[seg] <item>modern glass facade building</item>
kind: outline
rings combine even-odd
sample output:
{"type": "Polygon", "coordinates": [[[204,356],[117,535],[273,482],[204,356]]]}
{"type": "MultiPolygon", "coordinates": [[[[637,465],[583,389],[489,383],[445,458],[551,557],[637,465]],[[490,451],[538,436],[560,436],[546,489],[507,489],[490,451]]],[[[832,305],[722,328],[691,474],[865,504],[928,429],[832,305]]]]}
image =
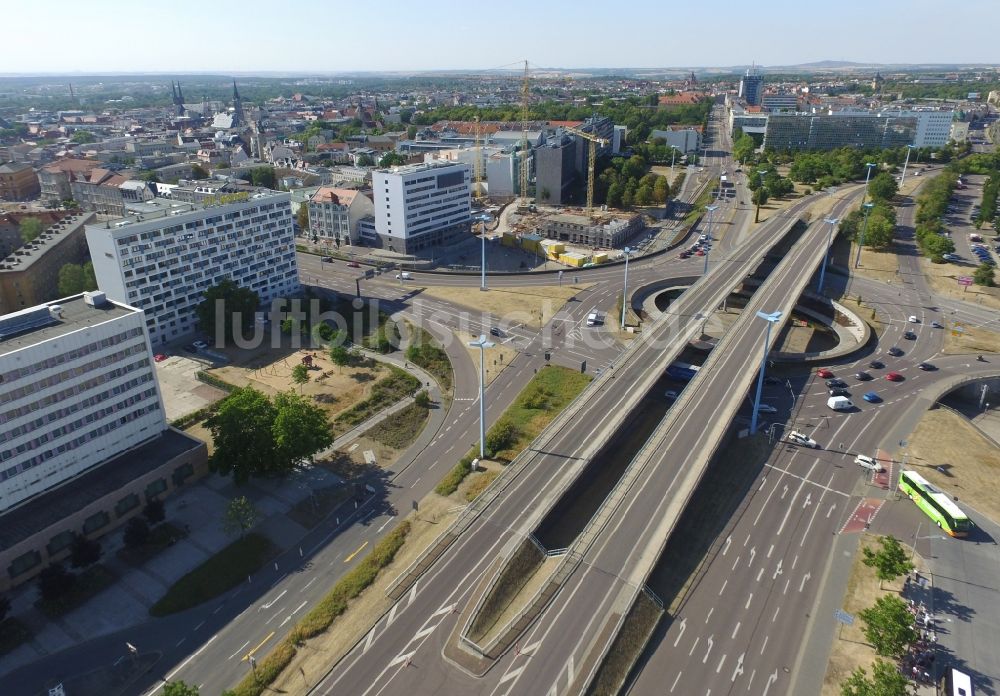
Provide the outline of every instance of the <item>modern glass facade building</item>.
{"type": "Polygon", "coordinates": [[[855,147],[865,149],[876,149],[898,147],[915,143],[918,123],[915,116],[904,114],[885,115],[850,112],[836,113],[829,114],[772,114],[768,116],[763,146],[779,150],[826,150],[844,147],[855,147]]]}

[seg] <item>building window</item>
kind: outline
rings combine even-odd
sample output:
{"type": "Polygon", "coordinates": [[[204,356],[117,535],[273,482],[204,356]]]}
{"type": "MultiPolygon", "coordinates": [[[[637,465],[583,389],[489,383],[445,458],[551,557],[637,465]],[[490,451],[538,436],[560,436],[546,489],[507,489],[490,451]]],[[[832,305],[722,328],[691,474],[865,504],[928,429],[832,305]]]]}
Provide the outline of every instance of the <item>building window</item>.
{"type": "Polygon", "coordinates": [[[149,484],[145,490],[145,496],[148,502],[149,501],[155,498],[167,489],[167,484],[166,480],[161,478],[149,484]]]}
{"type": "Polygon", "coordinates": [[[75,536],[74,531],[66,530],[51,538],[46,547],[49,557],[53,557],[71,545],[75,536]]]}
{"type": "Polygon", "coordinates": [[[41,555],[37,550],[32,550],[14,559],[8,567],[8,573],[11,578],[15,578],[20,575],[32,569],[41,563],[41,555]]]}
{"type": "Polygon", "coordinates": [[[83,532],[88,535],[105,526],[110,522],[110,517],[107,512],[102,511],[92,515],[85,520],[83,527],[83,532]]]}
{"type": "Polygon", "coordinates": [[[115,507],[115,513],[118,518],[122,517],[140,504],[140,499],[138,495],[133,493],[119,500],[115,507]]]}

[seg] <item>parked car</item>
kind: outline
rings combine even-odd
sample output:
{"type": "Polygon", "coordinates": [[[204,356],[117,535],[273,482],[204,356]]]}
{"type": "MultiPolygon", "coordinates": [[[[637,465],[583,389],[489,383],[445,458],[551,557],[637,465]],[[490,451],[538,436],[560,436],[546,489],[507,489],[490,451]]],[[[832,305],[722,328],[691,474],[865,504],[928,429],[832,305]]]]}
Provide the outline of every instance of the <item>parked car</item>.
{"type": "Polygon", "coordinates": [[[321,258],[321,262],[328,263],[332,263],[334,259],[330,256],[324,256],[322,257],[321,258]]]}
{"type": "Polygon", "coordinates": [[[910,315],[907,320],[912,323],[919,323],[919,321],[918,317],[914,315],[910,315]]]}
{"type": "Polygon", "coordinates": [[[778,412],[777,408],[771,405],[764,403],[760,403],[757,409],[758,413],[772,414],[776,414],[778,412]]]}
{"type": "Polygon", "coordinates": [[[355,261],[351,261],[347,263],[347,266],[353,268],[359,268],[360,266],[361,265],[357,262],[355,261]]]}
{"type": "Polygon", "coordinates": [[[864,394],[862,398],[867,402],[872,403],[878,403],[882,401],[881,397],[877,393],[873,391],[869,391],[864,394]]]}
{"type": "Polygon", "coordinates": [[[208,348],[208,343],[203,340],[197,340],[192,343],[193,347],[198,350],[202,350],[208,348]]]}
{"type": "Polygon", "coordinates": [[[158,353],[154,355],[154,361],[157,362],[161,362],[167,359],[167,355],[162,353],[158,353]]]}
{"type": "Polygon", "coordinates": [[[881,465],[873,458],[867,455],[859,454],[854,461],[855,464],[865,469],[874,473],[878,473],[882,471],[881,465]]]}
{"type": "Polygon", "coordinates": [[[890,372],[886,375],[886,379],[890,381],[897,382],[903,381],[904,377],[900,373],[896,372],[890,372]]]}
{"type": "Polygon", "coordinates": [[[667,390],[665,393],[665,398],[669,400],[676,400],[678,397],[678,392],[674,390],[667,390]]]}
{"type": "Polygon", "coordinates": [[[882,362],[877,360],[872,360],[874,361],[869,362],[868,367],[872,369],[882,369],[886,366],[882,362]]]}
{"type": "Polygon", "coordinates": [[[943,328],[943,325],[939,322],[934,320],[931,324],[932,328],[939,329],[943,328]]]}
{"type": "Polygon", "coordinates": [[[826,368],[822,368],[817,371],[817,376],[821,378],[826,379],[834,377],[833,372],[826,368]]]}
{"type": "Polygon", "coordinates": [[[497,327],[491,327],[490,330],[490,334],[493,336],[497,337],[501,337],[504,335],[502,331],[502,330],[497,327]]]}
{"type": "Polygon", "coordinates": [[[900,357],[900,356],[904,355],[904,351],[896,346],[894,346],[887,350],[889,355],[896,357],[900,357]]]}
{"type": "Polygon", "coordinates": [[[850,396],[850,392],[845,388],[839,387],[828,389],[829,396],[850,396]]]}
{"type": "Polygon", "coordinates": [[[913,331],[905,331],[904,334],[904,338],[908,340],[915,340],[917,336],[916,335],[913,331]]]}
{"type": "Polygon", "coordinates": [[[860,381],[868,381],[872,379],[872,376],[868,372],[862,371],[857,372],[854,377],[860,381]]]}

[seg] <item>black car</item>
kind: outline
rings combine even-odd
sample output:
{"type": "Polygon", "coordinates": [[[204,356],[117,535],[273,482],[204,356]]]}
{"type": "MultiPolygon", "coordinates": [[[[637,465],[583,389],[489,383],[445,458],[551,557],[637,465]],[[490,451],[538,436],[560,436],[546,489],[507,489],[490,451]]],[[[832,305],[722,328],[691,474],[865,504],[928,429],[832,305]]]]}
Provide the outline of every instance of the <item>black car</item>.
{"type": "Polygon", "coordinates": [[[900,356],[904,355],[904,351],[896,346],[893,346],[887,351],[889,355],[896,357],[900,357],[900,356]]]}
{"type": "Polygon", "coordinates": [[[905,331],[904,334],[904,338],[908,340],[915,340],[916,338],[916,334],[912,331],[905,331]]]}
{"type": "Polygon", "coordinates": [[[490,334],[493,336],[497,337],[501,337],[503,336],[503,332],[499,328],[495,327],[491,327],[490,330],[490,334]]]}
{"type": "Polygon", "coordinates": [[[933,364],[923,362],[918,365],[919,369],[923,371],[933,371],[937,369],[933,364]]]}
{"type": "Polygon", "coordinates": [[[882,369],[886,366],[881,361],[875,360],[868,364],[869,368],[874,369],[882,369]]]}
{"type": "Polygon", "coordinates": [[[321,262],[329,263],[334,261],[333,257],[329,256],[325,256],[321,257],[321,262]]]}
{"type": "Polygon", "coordinates": [[[850,396],[850,392],[844,388],[832,388],[828,390],[829,396],[833,397],[840,396],[850,396]]]}
{"type": "Polygon", "coordinates": [[[843,388],[847,386],[846,382],[838,378],[827,380],[825,384],[829,388],[843,388]]]}
{"type": "Polygon", "coordinates": [[[868,373],[864,371],[859,371],[861,372],[856,373],[855,378],[861,381],[868,381],[872,379],[872,376],[868,373]]]}

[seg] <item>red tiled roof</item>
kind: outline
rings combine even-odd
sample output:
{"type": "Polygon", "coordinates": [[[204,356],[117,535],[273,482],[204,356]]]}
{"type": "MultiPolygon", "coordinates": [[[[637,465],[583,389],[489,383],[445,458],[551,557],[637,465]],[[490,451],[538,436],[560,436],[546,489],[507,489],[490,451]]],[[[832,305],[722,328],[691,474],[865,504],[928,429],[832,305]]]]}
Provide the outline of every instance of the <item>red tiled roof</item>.
{"type": "Polygon", "coordinates": [[[702,94],[694,92],[683,92],[673,95],[659,95],[658,102],[659,106],[676,105],[680,105],[695,104],[702,99],[702,94]]]}
{"type": "Polygon", "coordinates": [[[350,206],[358,192],[354,190],[345,189],[330,187],[320,187],[312,197],[310,201],[317,202],[324,202],[335,203],[346,206],[350,206]]]}

